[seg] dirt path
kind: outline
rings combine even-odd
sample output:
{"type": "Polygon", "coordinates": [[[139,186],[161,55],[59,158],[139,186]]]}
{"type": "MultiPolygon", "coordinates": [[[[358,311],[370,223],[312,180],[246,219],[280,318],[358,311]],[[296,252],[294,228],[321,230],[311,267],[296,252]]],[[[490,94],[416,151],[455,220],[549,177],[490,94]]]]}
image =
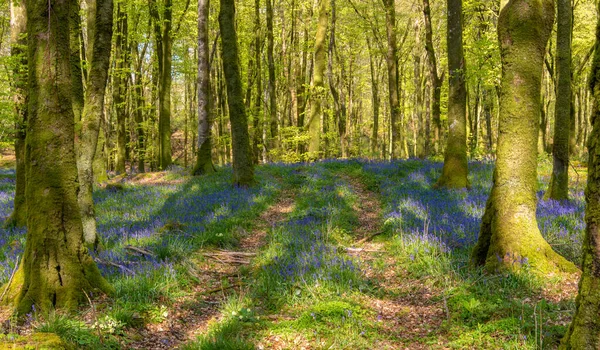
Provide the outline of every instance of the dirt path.
{"type": "Polygon", "coordinates": [[[128,345],[128,349],[171,349],[195,339],[199,335],[206,332],[209,324],[221,318],[221,304],[227,300],[228,295],[237,288],[243,288],[240,267],[250,262],[251,258],[264,244],[264,239],[269,229],[282,220],[294,209],[294,194],[290,191],[284,191],[280,196],[277,202],[260,215],[251,232],[241,232],[242,238],[237,252],[226,252],[221,250],[213,252],[199,252],[191,258],[188,267],[189,273],[198,280],[193,292],[183,297],[168,309],[168,315],[163,322],[156,324],[149,324],[142,330],[128,336],[138,340],[128,345]],[[217,254],[213,257],[204,257],[208,253],[217,254]]]}
{"type": "Polygon", "coordinates": [[[351,255],[359,259],[366,278],[379,287],[380,295],[364,295],[364,305],[369,305],[376,315],[376,322],[380,322],[387,339],[377,346],[384,349],[430,349],[431,345],[423,344],[418,341],[438,330],[446,316],[444,304],[437,298],[437,292],[430,290],[422,281],[413,279],[402,269],[393,253],[389,251],[389,240],[382,242],[373,242],[369,239],[381,232],[383,220],[382,205],[378,195],[369,190],[357,179],[345,176],[346,180],[358,198],[358,203],[354,209],[357,214],[359,223],[356,230],[357,244],[356,250],[350,250],[351,255]],[[374,268],[377,259],[382,267],[374,268]]]}

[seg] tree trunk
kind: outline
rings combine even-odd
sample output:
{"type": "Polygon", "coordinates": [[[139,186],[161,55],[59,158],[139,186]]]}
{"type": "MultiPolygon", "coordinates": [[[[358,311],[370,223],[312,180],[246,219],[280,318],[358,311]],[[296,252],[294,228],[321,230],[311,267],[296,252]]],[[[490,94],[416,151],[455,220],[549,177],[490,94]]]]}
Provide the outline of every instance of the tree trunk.
{"type": "Polygon", "coordinates": [[[556,70],[557,76],[557,88],[555,110],[555,121],[553,151],[553,169],[549,187],[544,197],[556,200],[567,200],[569,179],[568,175],[570,139],[570,133],[574,134],[575,130],[571,130],[571,114],[572,106],[571,77],[571,39],[572,17],[571,0],[558,0],[557,46],[556,50],[557,62],[556,70]]]}
{"type": "Polygon", "coordinates": [[[441,138],[441,112],[440,108],[441,94],[443,79],[438,73],[437,64],[433,43],[433,34],[432,29],[430,4],[429,0],[423,0],[424,8],[423,7],[424,14],[426,38],[425,46],[427,54],[428,64],[430,76],[431,90],[431,119],[433,120],[434,128],[434,152],[438,155],[441,138]]]}
{"type": "Polygon", "coordinates": [[[472,253],[471,260],[474,265],[484,265],[488,270],[517,269],[524,265],[531,266],[532,270],[542,274],[560,271],[577,271],[575,266],[552,250],[551,246],[541,236],[536,219],[537,157],[538,124],[540,109],[541,80],[545,47],[551,33],[554,19],[554,7],[553,0],[511,0],[501,12],[498,24],[498,33],[501,46],[502,75],[501,84],[499,129],[496,164],[493,185],[483,218],[478,242],[472,253]]]}
{"type": "Polygon", "coordinates": [[[28,93],[27,86],[27,52],[23,49],[27,44],[27,40],[25,35],[27,23],[25,0],[14,0],[10,2],[11,20],[11,55],[14,60],[12,70],[12,88],[16,120],[15,127],[16,182],[13,212],[7,220],[6,224],[10,226],[22,227],[26,225],[26,200],[25,196],[26,180],[25,145],[26,134],[27,116],[28,93]]]}
{"type": "Polygon", "coordinates": [[[275,70],[274,51],[273,22],[273,0],[266,0],[266,11],[267,33],[267,57],[269,81],[268,86],[269,108],[268,106],[270,131],[270,148],[273,149],[277,147],[277,133],[278,123],[277,119],[276,84],[275,70]]]}
{"type": "Polygon", "coordinates": [[[220,25],[222,48],[221,52],[225,79],[227,87],[227,98],[230,120],[232,135],[233,167],[233,182],[235,186],[240,186],[244,187],[252,185],[255,182],[248,128],[248,122],[243,99],[242,88],[238,63],[238,53],[237,34],[235,28],[235,0],[220,0],[219,26],[220,25]]]}
{"type": "Polygon", "coordinates": [[[370,41],[367,37],[367,42],[369,49],[369,56],[371,79],[372,96],[373,118],[373,125],[371,139],[371,153],[374,158],[378,152],[379,116],[380,112],[379,111],[380,107],[379,92],[378,77],[375,71],[374,53],[371,47],[370,41]]]}
{"type": "Polygon", "coordinates": [[[78,158],[78,169],[80,188],[78,199],[83,224],[84,236],[86,245],[96,246],[98,242],[95,217],[94,204],[92,196],[93,192],[94,174],[93,164],[96,153],[101,122],[104,112],[104,102],[110,59],[113,19],[113,0],[88,0],[88,8],[95,18],[89,20],[94,25],[87,28],[93,28],[94,32],[88,31],[88,36],[94,39],[89,41],[91,56],[91,61],[88,76],[84,107],[82,116],[78,158]]]}
{"type": "Polygon", "coordinates": [[[116,174],[126,174],[126,169],[126,101],[125,96],[127,92],[127,77],[125,71],[127,68],[126,62],[127,48],[127,15],[123,8],[125,4],[118,0],[116,14],[116,37],[114,61],[115,63],[113,74],[113,102],[115,106],[117,125],[116,170],[116,174]]]}
{"type": "MultiPolygon", "coordinates": [[[[314,160],[320,158],[320,142],[322,111],[322,103],[325,95],[324,84],[324,78],[327,62],[326,52],[327,48],[326,42],[329,12],[329,0],[319,0],[319,15],[315,41],[314,68],[312,100],[312,107],[311,114],[308,125],[309,137],[310,137],[308,150],[310,158],[314,160]]],[[[324,118],[323,122],[325,125],[326,121],[324,118]]]]}
{"type": "Polygon", "coordinates": [[[209,0],[198,0],[198,86],[197,90],[198,110],[198,132],[197,155],[197,160],[193,170],[193,175],[200,175],[215,172],[212,160],[212,153],[210,129],[210,73],[208,20],[209,16],[209,0]]]}
{"type": "Polygon", "coordinates": [[[449,84],[448,113],[448,135],[442,174],[434,186],[459,189],[469,187],[468,174],[466,117],[466,97],[465,74],[466,67],[463,50],[462,39],[462,0],[447,0],[447,17],[448,27],[447,36],[448,58],[449,84]]]}
{"type": "Polygon", "coordinates": [[[85,299],[85,294],[97,289],[110,293],[113,289],[104,278],[84,247],[83,231],[77,199],[78,186],[76,160],[74,146],[74,117],[71,98],[72,83],[71,79],[69,38],[71,1],[26,0],[28,22],[27,27],[29,43],[29,84],[30,94],[27,137],[27,183],[26,194],[28,206],[27,237],[23,260],[8,289],[8,301],[14,305],[18,314],[23,316],[31,311],[34,304],[39,311],[46,312],[56,309],[74,309],[85,299]],[[52,12],[47,11],[50,4],[52,12]]]}
{"type": "Polygon", "coordinates": [[[395,9],[395,0],[383,0],[386,15],[387,51],[386,60],[388,75],[388,84],[390,116],[391,138],[390,147],[391,145],[391,155],[393,159],[398,158],[400,150],[399,137],[399,103],[398,80],[399,80],[398,69],[397,43],[395,9]]]}
{"type": "Polygon", "coordinates": [[[582,274],[579,286],[579,292],[576,302],[576,311],[571,324],[561,343],[560,349],[598,349],[600,345],[600,294],[600,242],[598,238],[600,233],[600,110],[600,19],[599,17],[596,29],[596,47],[589,81],[593,99],[593,107],[591,115],[593,128],[588,141],[588,178],[586,193],[586,230],[583,242],[582,274]]]}
{"type": "Polygon", "coordinates": [[[171,145],[171,96],[172,74],[171,76],[172,60],[172,0],[165,0],[162,9],[162,17],[159,13],[155,0],[150,0],[150,13],[154,23],[154,28],[156,43],[156,52],[158,64],[158,101],[159,107],[158,120],[158,165],[161,170],[164,170],[172,164],[171,145]]]}

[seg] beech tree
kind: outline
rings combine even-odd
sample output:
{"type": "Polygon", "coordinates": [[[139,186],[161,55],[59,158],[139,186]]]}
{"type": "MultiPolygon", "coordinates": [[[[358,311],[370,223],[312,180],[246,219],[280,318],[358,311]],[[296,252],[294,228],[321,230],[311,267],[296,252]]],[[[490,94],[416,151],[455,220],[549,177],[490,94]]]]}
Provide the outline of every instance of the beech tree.
{"type": "Polygon", "coordinates": [[[496,165],[494,170],[493,185],[483,217],[478,241],[472,253],[471,260],[474,265],[484,265],[489,270],[517,268],[525,264],[540,272],[567,271],[575,271],[577,267],[556,253],[541,235],[537,224],[536,215],[538,121],[540,112],[541,77],[546,50],[546,46],[552,30],[554,19],[554,0],[511,0],[501,11],[498,24],[498,36],[501,46],[502,76],[501,80],[499,130],[496,165]]]}
{"type": "Polygon", "coordinates": [[[11,215],[7,220],[7,224],[13,226],[22,227],[26,225],[26,210],[25,193],[26,179],[25,146],[27,115],[28,92],[27,89],[27,56],[26,47],[27,43],[26,34],[26,28],[27,22],[26,13],[25,0],[10,0],[11,24],[11,55],[14,59],[13,64],[12,85],[16,123],[15,142],[14,142],[16,161],[16,175],[14,205],[13,211],[11,215]]]}
{"type": "Polygon", "coordinates": [[[31,311],[33,305],[39,310],[46,312],[56,308],[75,309],[85,297],[85,293],[94,290],[111,293],[112,288],[103,277],[84,246],[83,230],[77,199],[78,179],[74,143],[74,115],[71,98],[70,39],[72,0],[26,0],[27,15],[29,86],[28,122],[26,142],[27,151],[26,160],[26,201],[28,206],[26,246],[22,261],[8,289],[7,300],[16,307],[16,311],[22,315],[31,311]]]}
{"type": "Polygon", "coordinates": [[[571,75],[571,50],[572,16],[571,0],[557,0],[558,9],[557,14],[558,22],[557,26],[556,65],[556,78],[557,84],[556,93],[554,138],[552,153],[553,157],[553,168],[549,186],[545,196],[552,199],[559,200],[564,200],[568,199],[568,178],[570,145],[571,113],[571,103],[572,97],[571,86],[572,82],[571,75]]]}
{"type": "Polygon", "coordinates": [[[461,188],[469,187],[468,177],[467,144],[466,98],[465,72],[466,66],[464,58],[462,39],[462,0],[447,0],[447,20],[448,26],[447,37],[449,84],[448,113],[448,135],[444,163],[441,176],[436,183],[436,187],[461,188]]]}
{"type": "MultiPolygon", "coordinates": [[[[599,16],[596,29],[596,44],[589,84],[593,97],[593,105],[591,119],[593,128],[588,141],[588,171],[587,188],[585,192],[586,204],[586,227],[582,251],[582,273],[579,285],[579,293],[576,300],[576,311],[570,326],[561,343],[560,349],[598,349],[600,345],[600,294],[600,242],[598,238],[600,233],[600,103],[600,18],[599,16]]],[[[598,5],[600,11],[600,1],[598,5]]]]}
{"type": "Polygon", "coordinates": [[[221,32],[221,38],[222,48],[221,53],[226,84],[227,86],[227,98],[232,134],[233,172],[233,183],[237,186],[248,186],[254,183],[254,173],[248,128],[248,122],[243,97],[238,61],[238,52],[237,35],[235,27],[235,0],[220,0],[219,24],[221,32]]]}

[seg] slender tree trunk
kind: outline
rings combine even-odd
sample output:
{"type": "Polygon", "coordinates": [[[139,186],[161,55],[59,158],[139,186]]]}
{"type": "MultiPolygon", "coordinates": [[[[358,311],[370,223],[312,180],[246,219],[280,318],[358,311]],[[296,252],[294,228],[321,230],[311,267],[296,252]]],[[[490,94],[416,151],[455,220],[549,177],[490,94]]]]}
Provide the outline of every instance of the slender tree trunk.
{"type": "Polygon", "coordinates": [[[136,144],[138,164],[138,172],[143,173],[145,172],[146,149],[146,138],[144,122],[144,101],[142,69],[142,65],[146,49],[145,48],[140,56],[138,45],[136,42],[132,43],[133,52],[137,58],[134,74],[135,110],[135,122],[137,137],[136,144]]]}
{"type": "Polygon", "coordinates": [[[427,54],[428,64],[430,76],[431,88],[431,119],[433,120],[434,128],[434,152],[438,155],[441,139],[442,128],[441,121],[441,90],[444,77],[438,74],[437,63],[433,43],[433,34],[431,20],[430,0],[423,0],[423,5],[426,38],[425,47],[427,54]]]}
{"type": "Polygon", "coordinates": [[[379,118],[380,110],[379,90],[378,77],[375,71],[374,54],[373,50],[372,50],[370,41],[367,37],[367,42],[369,49],[369,56],[371,79],[372,96],[373,118],[373,125],[371,139],[371,150],[372,156],[376,157],[378,152],[379,118]]]}
{"type": "Polygon", "coordinates": [[[442,174],[435,185],[436,187],[461,188],[469,188],[468,178],[467,143],[466,98],[465,73],[466,67],[463,50],[462,39],[462,0],[447,0],[447,17],[448,27],[447,36],[448,58],[449,84],[448,115],[448,135],[442,174]]]}
{"type": "Polygon", "coordinates": [[[26,183],[25,141],[26,137],[28,96],[27,83],[27,53],[25,49],[27,42],[26,32],[27,22],[25,0],[10,0],[11,22],[11,55],[13,59],[12,76],[12,86],[14,105],[16,118],[15,129],[16,183],[13,212],[7,220],[6,224],[10,226],[22,227],[26,225],[27,213],[25,193],[26,183]]]}
{"type": "Polygon", "coordinates": [[[272,149],[277,147],[277,131],[278,126],[277,115],[276,84],[274,53],[273,21],[273,0],[266,0],[266,6],[267,14],[266,12],[267,34],[267,57],[269,81],[268,86],[269,108],[268,106],[270,129],[270,148],[272,149]]]}
{"type": "Polygon", "coordinates": [[[96,246],[98,242],[93,198],[94,168],[93,164],[97,149],[101,122],[104,114],[104,101],[110,61],[111,44],[113,28],[113,0],[88,0],[88,13],[94,13],[94,18],[88,20],[94,24],[87,26],[95,31],[93,32],[88,31],[88,37],[93,38],[89,42],[91,57],[83,113],[81,123],[81,133],[78,151],[78,171],[80,187],[78,198],[86,245],[96,246]]]}
{"type": "Polygon", "coordinates": [[[399,125],[399,100],[398,79],[399,81],[398,66],[396,24],[395,12],[395,0],[383,0],[385,10],[386,18],[387,48],[386,62],[388,74],[388,84],[390,116],[391,138],[390,147],[391,145],[391,155],[393,159],[398,158],[400,150],[399,125]]]}
{"type": "Polygon", "coordinates": [[[77,201],[78,182],[76,159],[74,147],[74,116],[71,97],[70,49],[69,44],[71,0],[27,0],[27,28],[29,43],[28,55],[30,93],[27,138],[27,180],[26,195],[29,208],[27,222],[27,239],[22,262],[8,289],[8,301],[16,307],[16,311],[20,316],[29,313],[34,305],[38,311],[47,312],[56,309],[66,309],[75,310],[86,294],[97,289],[111,293],[113,289],[101,275],[99,270],[85,248],[80,213],[77,201]],[[54,11],[48,11],[49,4],[54,11]]]}
{"type": "Polygon", "coordinates": [[[116,36],[115,53],[114,57],[115,65],[113,73],[113,102],[115,106],[117,125],[116,170],[117,175],[126,173],[126,114],[126,101],[125,96],[127,92],[127,77],[125,73],[127,58],[126,60],[127,50],[127,39],[128,35],[127,24],[127,15],[123,8],[124,4],[120,0],[117,2],[116,19],[117,26],[115,36],[116,36]]]}
{"type": "Polygon", "coordinates": [[[591,115],[593,128],[588,141],[588,180],[585,194],[586,200],[586,229],[583,241],[582,275],[579,284],[579,292],[576,302],[576,311],[570,326],[561,343],[560,349],[598,349],[600,345],[600,294],[600,239],[600,189],[600,45],[600,19],[599,17],[596,29],[596,47],[589,82],[593,98],[593,106],[591,115]]]}
{"type": "Polygon", "coordinates": [[[555,110],[555,121],[553,151],[553,169],[549,187],[544,197],[556,200],[568,200],[568,186],[569,178],[568,174],[570,139],[570,134],[574,134],[574,130],[569,131],[572,127],[571,120],[574,120],[571,115],[572,106],[571,71],[571,39],[572,17],[571,0],[557,0],[558,7],[557,40],[557,46],[556,50],[557,62],[556,70],[557,76],[557,88],[555,110]]]}
{"type": "Polygon", "coordinates": [[[171,145],[171,93],[172,77],[171,73],[172,67],[172,0],[164,0],[163,10],[160,15],[155,0],[149,0],[151,17],[153,18],[156,43],[155,51],[158,62],[158,101],[159,107],[158,120],[158,165],[161,170],[164,170],[172,164],[171,145]]]}
{"type": "Polygon", "coordinates": [[[197,155],[197,160],[192,173],[196,175],[211,173],[215,171],[212,160],[212,153],[210,129],[210,103],[211,99],[210,95],[209,38],[208,26],[209,10],[209,0],[198,0],[198,85],[197,89],[198,111],[198,132],[197,155]]]}
{"type": "Polygon", "coordinates": [[[233,181],[234,185],[244,187],[252,185],[255,181],[248,129],[248,122],[242,94],[242,85],[240,77],[238,62],[238,55],[237,34],[235,28],[235,0],[220,0],[219,26],[220,25],[222,48],[221,52],[227,89],[227,97],[232,135],[233,163],[233,181]]]}
{"type": "Polygon", "coordinates": [[[314,68],[312,100],[312,110],[308,125],[309,135],[310,137],[308,150],[310,159],[318,159],[320,156],[320,135],[322,131],[321,126],[322,117],[324,126],[327,122],[323,117],[322,108],[325,93],[324,86],[324,77],[327,64],[327,47],[326,42],[329,12],[329,0],[319,0],[319,15],[315,41],[314,68]]]}
{"type": "Polygon", "coordinates": [[[551,33],[554,19],[554,0],[511,0],[501,12],[498,24],[498,33],[501,46],[502,75],[501,84],[499,133],[493,185],[482,221],[478,242],[472,253],[471,260],[474,265],[484,265],[488,270],[509,269],[518,269],[524,265],[531,266],[532,271],[540,273],[548,273],[560,271],[576,271],[576,266],[556,253],[541,235],[536,221],[537,158],[538,123],[540,110],[541,80],[545,47],[551,33]]]}

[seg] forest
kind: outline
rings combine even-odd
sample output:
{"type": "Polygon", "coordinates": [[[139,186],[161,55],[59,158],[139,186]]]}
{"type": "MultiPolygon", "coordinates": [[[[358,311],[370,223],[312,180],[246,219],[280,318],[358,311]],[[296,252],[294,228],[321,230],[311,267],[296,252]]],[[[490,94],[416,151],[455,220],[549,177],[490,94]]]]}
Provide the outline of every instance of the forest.
{"type": "Polygon", "coordinates": [[[600,118],[600,0],[584,0],[9,0],[0,2],[0,349],[600,349],[600,118]]]}

